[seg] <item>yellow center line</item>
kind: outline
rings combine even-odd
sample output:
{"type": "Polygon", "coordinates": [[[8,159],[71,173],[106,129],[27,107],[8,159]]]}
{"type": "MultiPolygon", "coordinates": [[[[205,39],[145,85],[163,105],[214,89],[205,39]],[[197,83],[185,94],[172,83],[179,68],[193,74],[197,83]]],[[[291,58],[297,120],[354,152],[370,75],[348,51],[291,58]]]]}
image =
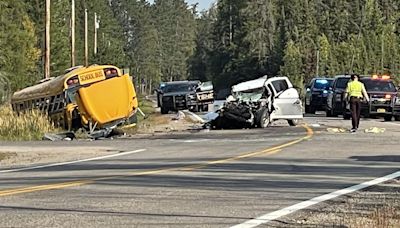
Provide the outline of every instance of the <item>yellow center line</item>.
{"type": "Polygon", "coordinates": [[[139,171],[124,175],[119,175],[79,180],[67,182],[26,187],[4,190],[0,190],[0,197],[14,195],[18,194],[35,192],[40,191],[61,189],[65,188],[74,187],[95,183],[97,181],[107,180],[135,176],[139,176],[159,174],[168,172],[177,171],[192,171],[198,169],[204,168],[213,165],[226,163],[238,160],[257,156],[262,155],[271,155],[280,152],[282,149],[301,142],[310,139],[314,134],[312,129],[306,125],[302,125],[307,131],[307,135],[298,139],[291,141],[287,143],[272,147],[261,151],[246,153],[235,157],[206,162],[207,163],[201,164],[193,165],[174,168],[158,169],[157,170],[139,171]]]}

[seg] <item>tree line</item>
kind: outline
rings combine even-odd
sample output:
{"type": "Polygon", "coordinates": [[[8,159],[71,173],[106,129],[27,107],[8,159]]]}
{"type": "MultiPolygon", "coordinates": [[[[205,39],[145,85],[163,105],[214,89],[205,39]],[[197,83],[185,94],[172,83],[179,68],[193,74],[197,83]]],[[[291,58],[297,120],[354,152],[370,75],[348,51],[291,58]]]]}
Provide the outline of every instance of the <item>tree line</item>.
{"type": "MultiPolygon", "coordinates": [[[[199,12],[196,5],[189,5],[183,0],[156,0],[151,4],[144,0],[76,0],[76,65],[84,65],[84,10],[89,9],[89,50],[94,50],[94,12],[98,15],[100,27],[98,29],[98,52],[90,51],[89,64],[110,64],[129,69],[131,74],[135,76],[137,84],[145,84],[148,93],[162,81],[191,79],[212,80],[217,88],[227,88],[236,83],[266,75],[287,75],[300,89],[311,78],[317,75],[328,76],[355,72],[361,74],[388,73],[396,77],[400,72],[400,36],[399,32],[400,12],[400,0],[291,0],[287,1],[271,0],[219,0],[207,11],[199,12]]],[[[0,0],[0,73],[10,79],[13,91],[32,84],[43,78],[44,48],[44,19],[45,1],[35,0],[0,0]]],[[[71,66],[70,46],[71,0],[51,0],[51,76],[58,76],[71,66]]]]}

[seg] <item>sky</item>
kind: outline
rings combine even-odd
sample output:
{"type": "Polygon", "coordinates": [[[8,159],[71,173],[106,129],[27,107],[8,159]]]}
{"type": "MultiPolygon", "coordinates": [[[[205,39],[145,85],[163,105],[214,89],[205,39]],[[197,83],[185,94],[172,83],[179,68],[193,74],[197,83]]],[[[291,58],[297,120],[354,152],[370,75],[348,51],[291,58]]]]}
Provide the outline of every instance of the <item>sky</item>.
{"type": "MultiPolygon", "coordinates": [[[[211,4],[216,1],[214,0],[185,0],[189,5],[196,4],[194,3],[199,3],[198,8],[199,12],[200,11],[210,8],[211,4]]],[[[148,2],[152,3],[155,1],[153,0],[148,0],[148,2]]]]}

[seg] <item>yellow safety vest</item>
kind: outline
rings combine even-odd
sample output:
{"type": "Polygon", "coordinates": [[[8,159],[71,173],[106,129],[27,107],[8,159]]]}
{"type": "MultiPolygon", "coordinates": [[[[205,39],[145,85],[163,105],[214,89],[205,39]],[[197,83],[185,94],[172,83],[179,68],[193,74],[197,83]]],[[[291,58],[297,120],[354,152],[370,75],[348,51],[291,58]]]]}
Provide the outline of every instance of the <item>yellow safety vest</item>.
{"type": "Polygon", "coordinates": [[[363,97],[363,93],[362,92],[364,88],[364,84],[358,81],[352,81],[348,83],[346,91],[347,92],[349,97],[356,97],[361,98],[363,97]]]}

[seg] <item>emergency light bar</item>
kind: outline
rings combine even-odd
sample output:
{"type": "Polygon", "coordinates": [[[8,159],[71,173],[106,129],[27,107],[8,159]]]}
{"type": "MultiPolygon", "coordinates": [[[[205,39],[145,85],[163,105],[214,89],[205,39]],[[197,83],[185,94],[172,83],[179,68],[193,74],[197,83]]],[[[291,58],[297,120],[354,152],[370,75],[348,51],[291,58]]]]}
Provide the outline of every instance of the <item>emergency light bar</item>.
{"type": "Polygon", "coordinates": [[[391,77],[388,75],[379,75],[375,74],[370,77],[374,80],[380,80],[378,79],[385,80],[390,80],[391,77]]]}

